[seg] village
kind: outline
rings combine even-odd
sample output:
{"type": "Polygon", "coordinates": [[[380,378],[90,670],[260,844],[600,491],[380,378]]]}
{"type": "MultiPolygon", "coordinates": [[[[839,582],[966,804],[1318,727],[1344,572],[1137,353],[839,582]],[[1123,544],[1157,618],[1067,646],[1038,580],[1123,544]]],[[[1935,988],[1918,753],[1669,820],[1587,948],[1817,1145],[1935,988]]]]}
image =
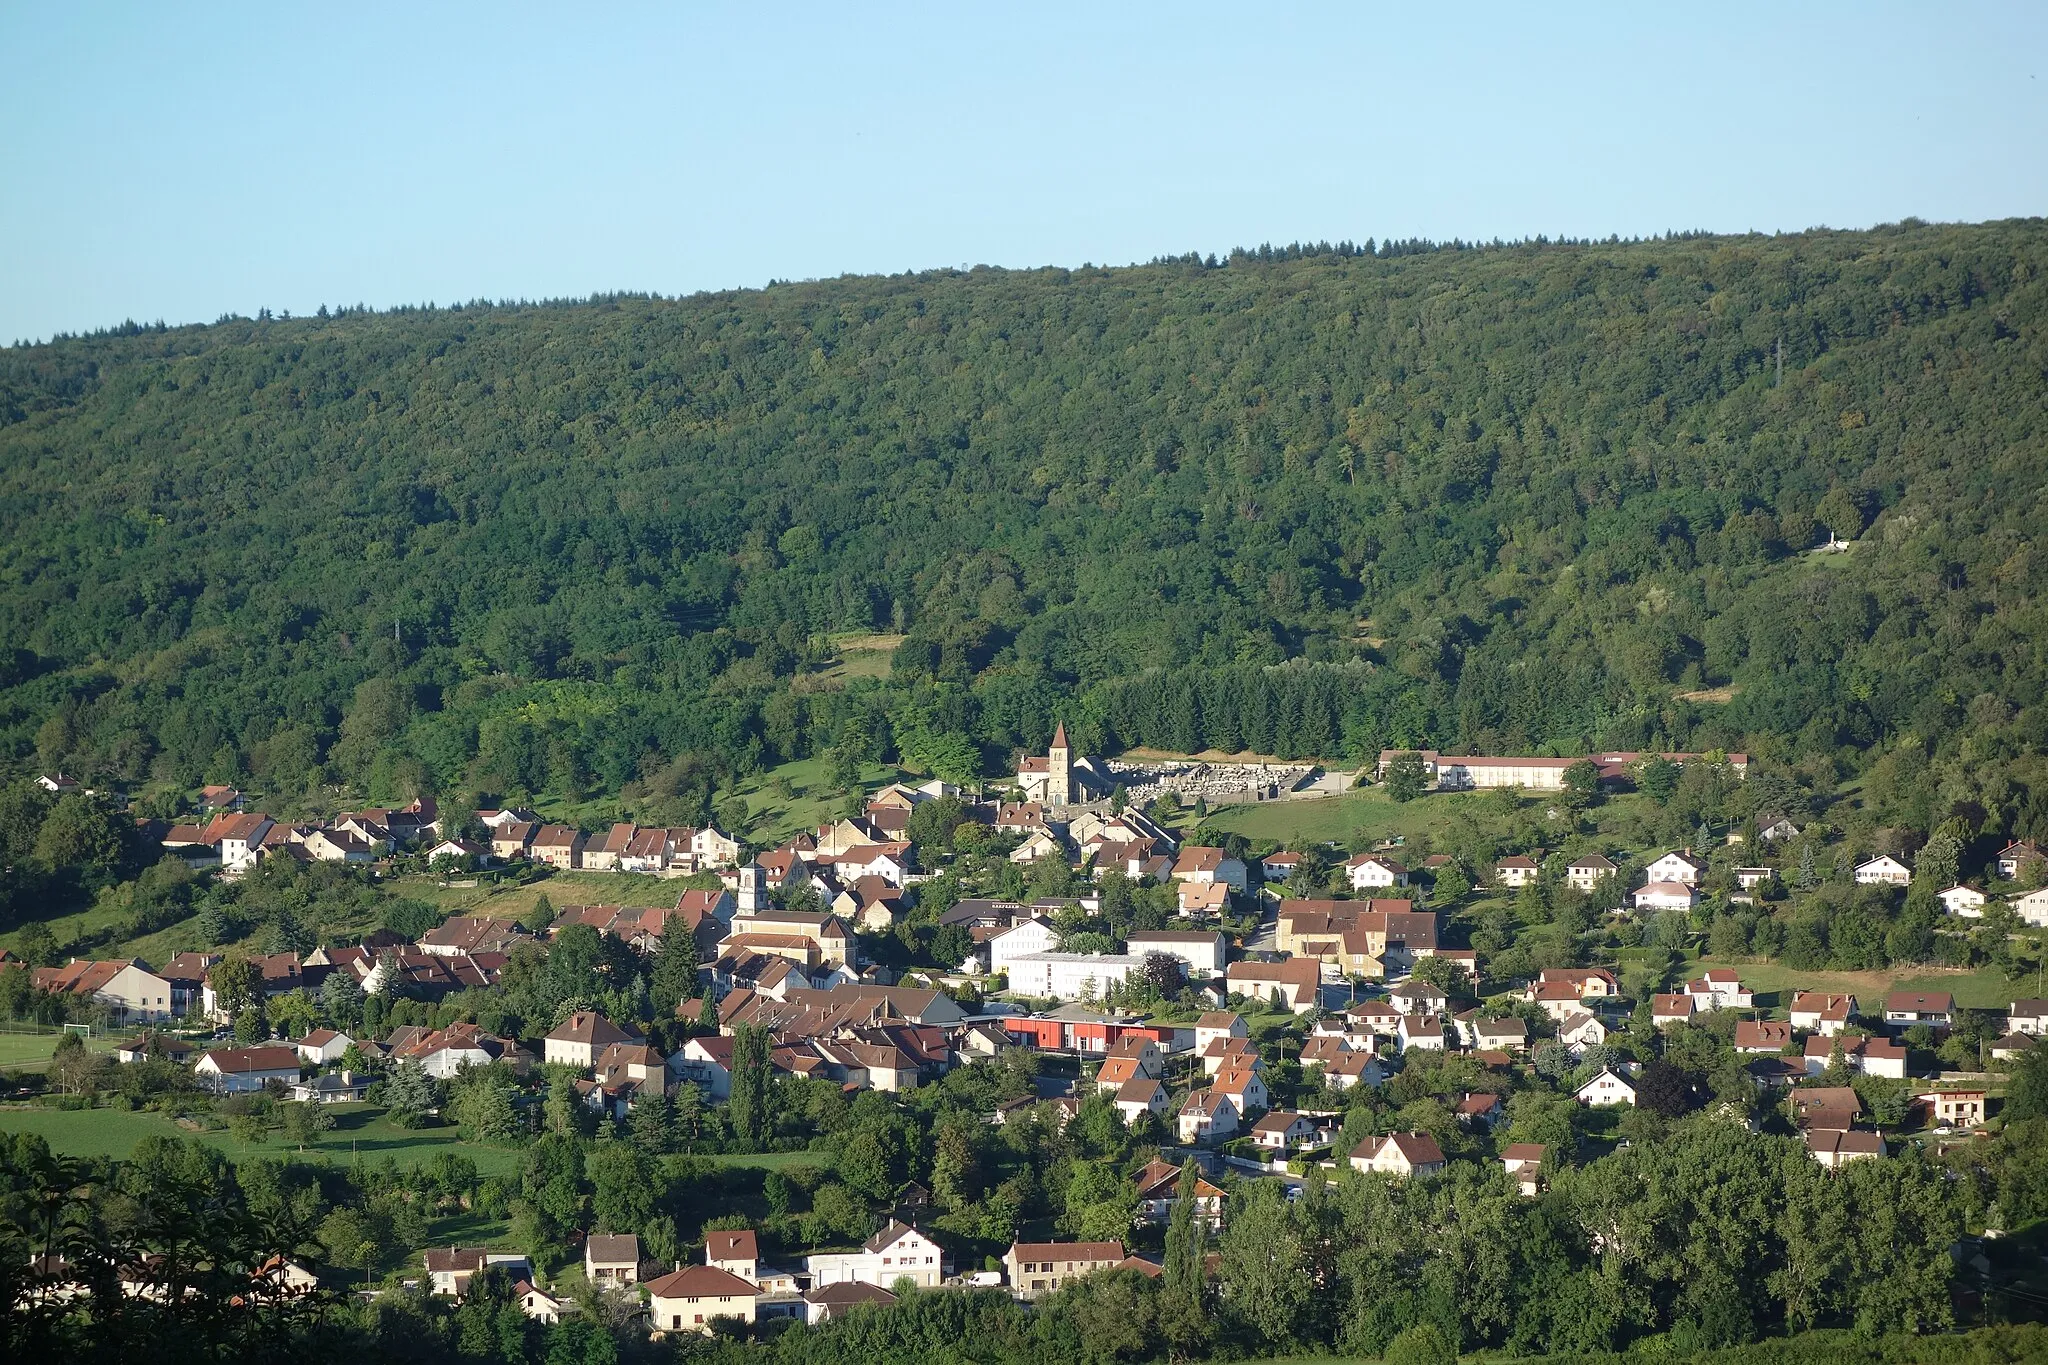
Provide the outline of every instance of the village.
{"type": "MultiPolygon", "coordinates": [[[[578,830],[517,809],[478,811],[479,832],[443,831],[432,800],[353,813],[315,827],[270,819],[229,788],[204,791],[199,821],[148,827],[168,855],[229,879],[272,859],[370,865],[404,855],[451,875],[509,865],[690,879],[664,904],[562,904],[548,923],[459,914],[410,940],[386,931],[300,953],[182,952],[162,962],[81,959],[31,970],[34,990],[89,1005],[106,1027],[125,1031],[117,1064],[174,1064],[202,1091],[310,1106],[377,1103],[404,1074],[451,1083],[495,1067],[535,1101],[563,1076],[590,1123],[624,1128],[646,1104],[724,1107],[773,1076],[899,1099],[974,1067],[1023,1066],[1030,1085],[980,1115],[992,1129],[1026,1120],[1059,1129],[1103,1108],[1151,1155],[1119,1197],[1129,1219],[1113,1238],[1014,1238],[1001,1256],[971,1263],[926,1218],[928,1191],[902,1190],[858,1249],[821,1249],[770,1264],[753,1228],[715,1228],[689,1257],[657,1257],[632,1230],[588,1227],[573,1252],[587,1284],[634,1298],[657,1334],[789,1318],[814,1323],[918,1289],[1000,1286],[1027,1302],[1098,1270],[1164,1271],[1148,1253],[1182,1200],[1219,1227],[1231,1182],[1351,1179],[1432,1180],[1460,1162],[1490,1169],[1524,1197],[1537,1197],[1558,1165],[1618,1146],[1688,1112],[1796,1135],[1821,1169],[1965,1143],[1994,1123],[2004,1076],[2048,1031],[2048,1000],[2015,996],[1993,1017],[1937,990],[1754,989],[1736,968],[1632,985],[1619,965],[1548,966],[1505,980],[1433,902],[1455,864],[1443,853],[1406,863],[1398,846],[1336,851],[1184,842],[1159,807],[1129,800],[1114,765],[1073,753],[1063,726],[994,801],[937,780],[868,792],[862,810],[771,848],[752,849],[713,828],[578,830]],[[685,961],[688,980],[653,1002],[653,1025],[584,1003],[545,1028],[505,1035],[484,1027],[477,1004],[574,933],[612,945],[630,962],[685,961]],[[1001,841],[996,856],[1020,868],[1056,863],[1070,887],[1062,896],[956,898],[934,916],[945,961],[889,964],[865,950],[903,926],[952,855],[910,837],[933,802],[1001,841]],[[1105,927],[1104,906],[1150,887],[1152,923],[1105,927]],[[380,1027],[369,1000],[414,1002],[420,1021],[380,1027]],[[319,1020],[292,1035],[252,1036],[249,1019],[319,1020]]],[[[1801,837],[1796,820],[1764,811],[1743,846],[1656,851],[1624,887],[1622,857],[1509,855],[1458,873],[1503,896],[1546,877],[1565,895],[1600,896],[1613,923],[1693,914],[1710,893],[1743,902],[1793,871],[1772,851],[1801,837]]],[[[1387,752],[1373,773],[1419,765],[1431,790],[1561,791],[1574,767],[1623,783],[1642,760],[1747,769],[1745,756],[1603,754],[1581,758],[1488,758],[1387,752]]],[[[549,1322],[574,1309],[524,1248],[417,1246],[423,1290],[460,1299],[486,1270],[503,1274],[527,1315],[549,1322]]],[[[1939,887],[1942,911],[1963,924],[2006,912],[2021,926],[2048,926],[2041,850],[2015,840],[1995,859],[1988,884],[1939,887]]],[[[1854,884],[1904,889],[1917,873],[1899,856],[1854,858],[1854,884]]]]}

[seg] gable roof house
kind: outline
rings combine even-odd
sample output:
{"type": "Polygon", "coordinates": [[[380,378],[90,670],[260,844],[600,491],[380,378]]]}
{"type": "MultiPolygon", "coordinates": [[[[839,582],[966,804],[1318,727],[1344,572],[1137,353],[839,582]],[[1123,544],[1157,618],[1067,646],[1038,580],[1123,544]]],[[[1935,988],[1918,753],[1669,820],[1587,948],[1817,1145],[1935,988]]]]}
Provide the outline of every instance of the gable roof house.
{"type": "Polygon", "coordinates": [[[2017,880],[2028,865],[2040,862],[2044,856],[2041,850],[2033,840],[2016,840],[2008,844],[1996,855],[1995,863],[1999,877],[2009,880],[2017,880]]]}
{"type": "Polygon", "coordinates": [[[1016,1297],[1029,1301],[1053,1292],[1077,1278],[1100,1271],[1116,1268],[1125,1258],[1125,1249],[1120,1242],[1015,1242],[1002,1258],[1011,1290],[1016,1297]]]}
{"type": "Polygon", "coordinates": [[[1699,896],[1694,885],[1673,880],[1652,880],[1634,892],[1631,900],[1637,910],[1689,910],[1698,904],[1699,896]]]}
{"type": "Polygon", "coordinates": [[[1792,1028],[1789,1022],[1772,1020],[1739,1020],[1736,1025],[1733,1044],[1736,1053],[1753,1054],[1777,1054],[1792,1043],[1792,1028]]]}
{"type": "Polygon", "coordinates": [[[549,1064],[564,1064],[589,1070],[606,1048],[616,1043],[639,1042],[637,1036],[626,1032],[597,1011],[581,1010],[573,1013],[543,1039],[544,1061],[549,1064]]]}
{"type": "MultiPolygon", "coordinates": [[[[1178,1200],[1183,1168],[1164,1159],[1155,1157],[1133,1177],[1138,1199],[1138,1220],[1147,1224],[1167,1221],[1178,1200]]],[[[1224,1192],[1205,1178],[1197,1166],[1194,1184],[1195,1216],[1213,1229],[1220,1227],[1225,1199],[1224,1192]]]]}
{"type": "Polygon", "coordinates": [[[1596,889],[1601,878],[1615,876],[1619,870],[1616,864],[1604,856],[1596,853],[1584,856],[1570,862],[1566,869],[1566,883],[1575,890],[1589,894],[1596,889]]]}
{"type": "Polygon", "coordinates": [[[1235,961],[1229,964],[1226,973],[1227,988],[1230,993],[1265,1001],[1277,992],[1284,1007],[1299,1015],[1316,1007],[1321,981],[1320,964],[1312,959],[1295,957],[1278,962],[1235,961]]]}
{"type": "Polygon", "coordinates": [[[202,1083],[221,1093],[242,1093],[262,1090],[270,1080],[285,1084],[298,1081],[300,1071],[300,1059],[297,1050],[289,1045],[215,1049],[204,1054],[194,1066],[194,1074],[202,1083]]]}
{"type": "Polygon", "coordinates": [[[1790,1009],[1790,1022],[1795,1032],[1820,1032],[1823,1036],[1832,1037],[1848,1024],[1856,1009],[1854,996],[1818,991],[1795,991],[1790,1009]]]}
{"type": "Polygon", "coordinates": [[[1574,1091],[1574,1098],[1581,1104],[1594,1107],[1627,1105],[1632,1107],[1636,1102],[1636,1091],[1634,1085],[1611,1069],[1605,1069],[1574,1091]]]}
{"type": "Polygon", "coordinates": [[[1951,993],[1895,991],[1888,994],[1885,1001],[1884,1025],[1888,1029],[1899,1032],[1918,1024],[1924,1024],[1938,1030],[1945,1030],[1953,1023],[1954,1001],[1951,993]]]}
{"type": "Polygon", "coordinates": [[[1911,870],[1901,861],[1888,855],[1881,854],[1855,866],[1853,876],[1856,884],[1875,885],[1908,886],[1911,880],[1911,870]]]}
{"type": "Polygon", "coordinates": [[[1532,859],[1524,855],[1511,855],[1500,859],[1495,863],[1495,879],[1500,885],[1508,887],[1519,887],[1538,878],[1541,867],[1532,859]]]}
{"type": "Polygon", "coordinates": [[[1347,877],[1354,890],[1375,890],[1409,885],[1409,872],[1406,866],[1397,860],[1381,854],[1359,854],[1346,861],[1347,877]]]}
{"type": "Polygon", "coordinates": [[[138,1021],[163,1021],[174,1016],[172,982],[151,971],[140,959],[95,960],[74,958],[66,966],[33,969],[30,979],[35,990],[87,999],[111,1007],[117,1024],[138,1021]]]}
{"type": "Polygon", "coordinates": [[[941,1287],[946,1276],[945,1250],[918,1228],[893,1218],[854,1253],[820,1253],[807,1256],[806,1263],[814,1288],[829,1284],[855,1281],[887,1288],[904,1278],[921,1288],[941,1287]]]}
{"type": "Polygon", "coordinates": [[[562,869],[581,868],[587,841],[581,830],[565,825],[546,825],[536,831],[527,851],[532,860],[562,869]]]}
{"type": "Polygon", "coordinates": [[[1673,882],[1696,889],[1707,870],[1706,860],[1692,854],[1689,848],[1665,853],[1645,866],[1645,877],[1648,882],[1673,882]]]}
{"type": "Polygon", "coordinates": [[[586,1280],[593,1285],[625,1286],[638,1282],[641,1257],[639,1238],[632,1234],[609,1234],[591,1233],[586,1240],[584,1262],[586,1280]]]}
{"type": "Polygon", "coordinates": [[[1349,1159],[1352,1169],[1403,1178],[1427,1176],[1442,1172],[1446,1163],[1444,1155],[1434,1138],[1425,1133],[1405,1132],[1368,1138],[1353,1151],[1349,1159]]]}
{"type": "Polygon", "coordinates": [[[680,1268],[645,1284],[651,1325],[656,1333],[691,1331],[710,1334],[713,1320],[722,1318],[747,1323],[756,1321],[758,1290],[754,1284],[713,1266],[693,1265],[680,1268]]]}
{"type": "Polygon", "coordinates": [[[1204,1087],[1192,1091],[1186,1098],[1176,1119],[1176,1130],[1183,1144],[1206,1145],[1225,1140],[1236,1135],[1240,1125],[1240,1114],[1230,1097],[1204,1087]]]}

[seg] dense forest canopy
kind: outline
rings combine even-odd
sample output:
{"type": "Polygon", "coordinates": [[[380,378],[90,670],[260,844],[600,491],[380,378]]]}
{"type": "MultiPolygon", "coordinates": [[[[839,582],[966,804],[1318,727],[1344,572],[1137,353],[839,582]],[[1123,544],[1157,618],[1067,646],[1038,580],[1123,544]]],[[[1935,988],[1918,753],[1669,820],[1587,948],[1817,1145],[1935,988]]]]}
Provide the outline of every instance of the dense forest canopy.
{"type": "Polygon", "coordinates": [[[1257,252],[1120,269],[944,271],[699,296],[225,319],[213,326],[113,331],[0,354],[0,761],[132,782],[256,779],[286,790],[337,777],[381,797],[420,787],[513,795],[646,785],[704,802],[732,773],[844,744],[950,774],[993,771],[1065,714],[1085,747],[1209,745],[1342,759],[1390,744],[1572,752],[1591,746],[1743,747],[1766,756],[1847,754],[1909,734],[1930,747],[1972,735],[2038,753],[2043,729],[2044,407],[2048,407],[2048,222],[1580,244],[1257,252]],[[886,680],[832,679],[829,635],[905,634],[886,680]],[[1831,531],[1856,544],[1844,554],[1805,554],[1831,531]]]}

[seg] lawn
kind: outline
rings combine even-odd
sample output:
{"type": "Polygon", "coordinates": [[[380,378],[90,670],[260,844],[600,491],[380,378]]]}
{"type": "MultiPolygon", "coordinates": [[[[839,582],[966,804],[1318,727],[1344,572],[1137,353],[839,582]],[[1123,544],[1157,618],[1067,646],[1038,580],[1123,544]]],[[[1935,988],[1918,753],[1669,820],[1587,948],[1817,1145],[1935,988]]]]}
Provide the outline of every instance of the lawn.
{"type": "Polygon", "coordinates": [[[1881,1010],[1883,996],[1892,990],[1906,990],[1953,993],[1960,1008],[2005,1009],[2013,999],[2029,996],[2032,982],[2009,982],[1995,966],[1969,970],[1906,966],[1880,971],[1854,972],[1802,971],[1776,961],[1705,957],[1688,966],[1691,973],[1719,966],[1737,971],[1744,983],[1757,993],[1758,1007],[1788,1009],[1794,990],[1818,990],[1856,995],[1860,1009],[1870,1012],[1881,1010]]]}
{"type": "Polygon", "coordinates": [[[1347,845],[1359,837],[1378,838],[1419,832],[1431,827],[1434,802],[1422,801],[1401,805],[1377,790],[1365,790],[1334,797],[1316,797],[1214,807],[1205,822],[1225,832],[1236,832],[1255,843],[1333,842],[1347,845]]]}
{"type": "MultiPolygon", "coordinates": [[[[277,1132],[259,1144],[237,1144],[225,1129],[192,1131],[157,1113],[107,1109],[71,1111],[29,1106],[0,1106],[0,1130],[40,1133],[56,1153],[70,1156],[127,1158],[141,1139],[148,1136],[195,1137],[238,1161],[254,1156],[298,1156],[298,1148],[277,1132]]],[[[484,1176],[517,1172],[524,1164],[523,1150],[464,1141],[454,1127],[408,1130],[392,1124],[373,1105],[343,1104],[330,1107],[338,1125],[308,1144],[305,1155],[341,1164],[394,1162],[402,1167],[415,1167],[442,1151],[454,1151],[470,1159],[484,1176]]],[[[729,1166],[785,1170],[829,1162],[827,1154],[808,1151],[719,1155],[697,1158],[729,1166]]]]}
{"type": "Polygon", "coordinates": [[[433,876],[417,875],[392,878],[383,884],[392,895],[423,901],[449,913],[521,919],[543,895],[558,911],[567,905],[604,904],[651,907],[675,905],[682,889],[679,881],[640,874],[608,871],[558,871],[523,885],[504,884],[469,887],[441,887],[433,876]]]}
{"type": "MultiPolygon", "coordinates": [[[[772,844],[817,827],[837,817],[850,794],[830,784],[828,777],[829,760],[821,756],[785,764],[742,782],[738,790],[749,806],[750,827],[745,834],[757,843],[772,844]]],[[[869,792],[906,776],[899,768],[869,763],[862,768],[862,789],[869,792]]]]}
{"type": "MultiPolygon", "coordinates": [[[[28,1069],[40,1069],[50,1059],[61,1033],[30,1033],[0,1032],[0,1067],[28,1069]]],[[[85,1047],[92,1052],[111,1052],[119,1039],[109,1036],[87,1038],[85,1047]]]]}

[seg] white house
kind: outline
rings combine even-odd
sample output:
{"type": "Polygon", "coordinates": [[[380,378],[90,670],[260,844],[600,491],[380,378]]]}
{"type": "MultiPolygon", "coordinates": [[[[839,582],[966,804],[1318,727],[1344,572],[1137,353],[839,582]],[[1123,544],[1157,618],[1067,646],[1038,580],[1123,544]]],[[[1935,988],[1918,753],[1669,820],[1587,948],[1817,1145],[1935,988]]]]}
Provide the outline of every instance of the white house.
{"type": "Polygon", "coordinates": [[[1598,853],[1576,859],[1567,865],[1566,879],[1569,886],[1578,891],[1589,894],[1595,890],[1601,879],[1616,875],[1619,868],[1610,860],[1598,853]]]}
{"type": "Polygon", "coordinates": [[[1592,1012],[1580,1011],[1559,1022],[1558,1040],[1576,1055],[1581,1054],[1588,1048],[1604,1044],[1608,1031],[1606,1025],[1592,1012]]]}
{"type": "Polygon", "coordinates": [[[1239,1128],[1240,1113],[1230,1099],[1207,1088],[1200,1088],[1188,1095],[1176,1120],[1176,1128],[1181,1142],[1185,1144],[1204,1145],[1225,1140],[1236,1135],[1239,1128]]]}
{"type": "Polygon", "coordinates": [[[1737,973],[1727,969],[1713,969],[1685,984],[1685,993],[1693,997],[1697,1008],[1701,1010],[1736,1009],[1748,1009],[1754,1006],[1754,993],[1742,984],[1737,973]]]}
{"type": "Polygon", "coordinates": [[[1673,882],[1689,887],[1697,887],[1707,867],[1706,861],[1694,856],[1688,849],[1669,852],[1648,864],[1645,869],[1646,880],[1651,883],[1673,882]]]}
{"type": "Polygon", "coordinates": [[[299,1052],[291,1046],[278,1045],[212,1050],[203,1055],[194,1067],[195,1076],[216,1091],[234,1093],[262,1090],[268,1082],[274,1080],[287,1084],[298,1081],[300,1069],[299,1052]]]}
{"type": "Polygon", "coordinates": [[[2016,898],[2009,903],[2015,914],[2022,922],[2034,927],[2048,927],[2048,888],[2042,888],[2016,898]]]}
{"type": "Polygon", "coordinates": [[[1223,849],[1212,846],[1187,845],[1181,848],[1169,874],[1176,881],[1202,883],[1224,883],[1241,894],[1249,883],[1247,869],[1241,860],[1229,856],[1223,849]]]}
{"type": "Polygon", "coordinates": [[[1958,884],[1940,892],[1936,895],[1948,915],[1966,918],[1981,918],[1987,901],[1986,894],[1971,887],[1958,884]]]}
{"type": "Polygon", "coordinates": [[[1424,1133],[1407,1132],[1366,1139],[1351,1155],[1350,1164],[1355,1170],[1384,1174],[1402,1178],[1431,1175],[1442,1171],[1446,1163],[1441,1149],[1433,1137],[1424,1133]]]}
{"type": "Polygon", "coordinates": [[[1689,910],[1698,904],[1698,893],[1693,885],[1673,880],[1653,880],[1637,890],[1632,897],[1637,910],[1689,910]]]}
{"type": "Polygon", "coordinates": [[[710,1100],[723,1101],[729,1098],[731,1089],[732,1037],[728,1035],[691,1037],[668,1060],[669,1069],[680,1079],[696,1084],[710,1100]]]}
{"type": "Polygon", "coordinates": [[[2008,1026],[2011,1032],[2030,1037],[2048,1036],[2048,1000],[2038,999],[2013,1000],[2008,1013],[2008,1026]]]}
{"type": "Polygon", "coordinates": [[[922,1288],[937,1288],[945,1281],[944,1250],[919,1230],[892,1218],[884,1229],[868,1239],[859,1252],[812,1254],[805,1259],[813,1288],[844,1282],[859,1282],[886,1288],[905,1278],[922,1288]]]}
{"type": "Polygon", "coordinates": [[[1854,871],[1854,881],[1859,884],[1874,885],[1908,886],[1911,880],[1911,871],[1905,864],[1889,855],[1882,854],[1857,865],[1854,871]]]}
{"type": "Polygon", "coordinates": [[[1206,1051],[1211,1043],[1223,1038],[1248,1038],[1248,1026],[1242,1016],[1229,1011],[1210,1011],[1198,1017],[1194,1030],[1194,1049],[1198,1056],[1206,1051]]]}
{"type": "Polygon", "coordinates": [[[320,1065],[338,1062],[354,1042],[348,1035],[329,1028],[315,1028],[297,1041],[295,1046],[304,1062],[310,1065],[320,1065]]]}
{"type": "Polygon", "coordinates": [[[1634,1086],[1610,1069],[1604,1069],[1575,1092],[1575,1098],[1582,1104],[1593,1106],[1633,1106],[1636,1102],[1636,1092],[1634,1086]]]}
{"type": "Polygon", "coordinates": [[[1346,864],[1348,878],[1353,890],[1374,890],[1408,885],[1409,875],[1407,868],[1397,860],[1378,854],[1362,854],[1349,859],[1346,864]]]}
{"type": "Polygon", "coordinates": [[[1855,1012],[1855,1001],[1852,995],[1813,991],[1795,991],[1790,1009],[1790,1022],[1796,1032],[1819,1032],[1823,1037],[1832,1037],[1846,1026],[1855,1012]]]}
{"type": "Polygon", "coordinates": [[[709,1334],[714,1319],[725,1318],[747,1323],[755,1322],[758,1287],[729,1273],[710,1266],[688,1265],[646,1284],[649,1321],[656,1333],[690,1331],[709,1334]]]}
{"type": "Polygon", "coordinates": [[[1540,866],[1532,859],[1523,855],[1513,855],[1500,859],[1495,866],[1495,879],[1502,886],[1517,887],[1537,879],[1540,874],[1540,866]]]}

